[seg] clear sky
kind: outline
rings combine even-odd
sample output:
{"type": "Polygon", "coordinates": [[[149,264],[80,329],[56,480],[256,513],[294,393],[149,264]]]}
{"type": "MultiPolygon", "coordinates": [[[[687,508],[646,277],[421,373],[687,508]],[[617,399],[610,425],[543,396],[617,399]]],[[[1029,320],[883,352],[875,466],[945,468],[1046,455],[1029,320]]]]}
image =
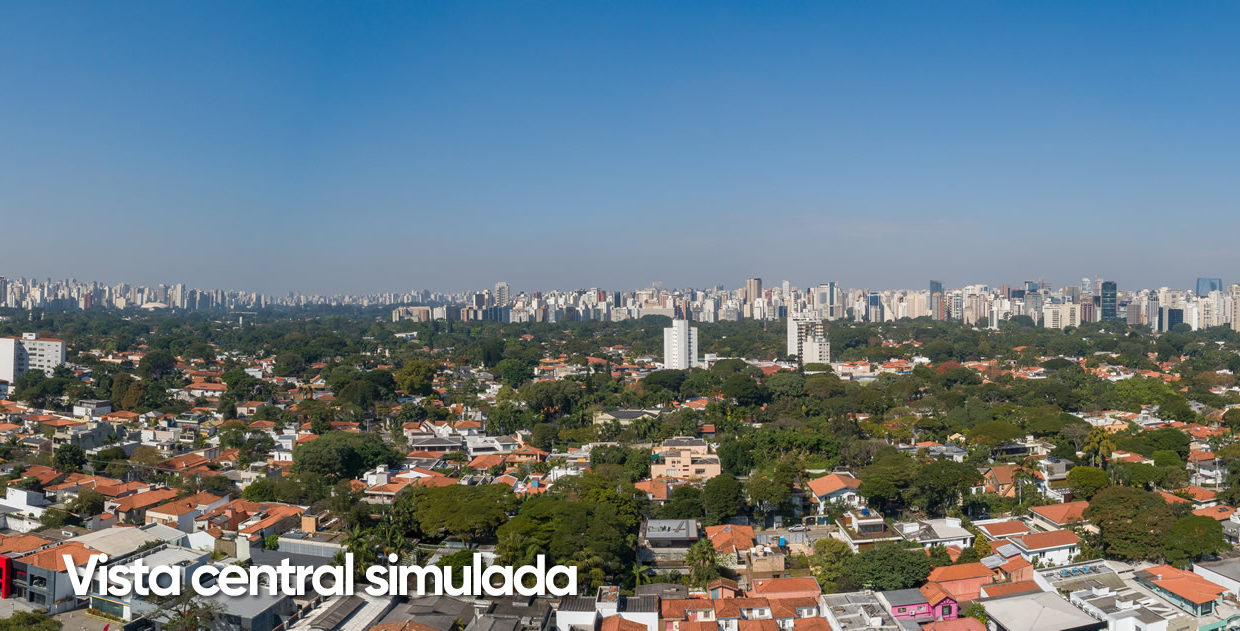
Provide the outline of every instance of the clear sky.
{"type": "Polygon", "coordinates": [[[1015,282],[1041,276],[1060,284],[1099,275],[1132,285],[1190,287],[1198,275],[1237,281],[1240,258],[1240,2],[480,2],[212,2],[0,2],[0,274],[306,292],[476,288],[507,279],[516,290],[538,288],[741,285],[750,274],[802,285],[834,279],[849,287],[922,287],[932,276],[950,284],[1015,282]]]}

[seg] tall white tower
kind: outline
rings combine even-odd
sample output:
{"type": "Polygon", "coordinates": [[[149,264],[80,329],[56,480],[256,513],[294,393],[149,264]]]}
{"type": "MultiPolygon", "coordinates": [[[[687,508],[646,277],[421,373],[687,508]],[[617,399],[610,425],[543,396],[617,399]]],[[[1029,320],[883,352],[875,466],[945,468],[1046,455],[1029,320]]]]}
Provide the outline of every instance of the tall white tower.
{"type": "Polygon", "coordinates": [[[689,327],[688,320],[673,320],[672,326],[664,329],[664,369],[685,370],[698,365],[697,354],[698,350],[697,327],[689,327]]]}

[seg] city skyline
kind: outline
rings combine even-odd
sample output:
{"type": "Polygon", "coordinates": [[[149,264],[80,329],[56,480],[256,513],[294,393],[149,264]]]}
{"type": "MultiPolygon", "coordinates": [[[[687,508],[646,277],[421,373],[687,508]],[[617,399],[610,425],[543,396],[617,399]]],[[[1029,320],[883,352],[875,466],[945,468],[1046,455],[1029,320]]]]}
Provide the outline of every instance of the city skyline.
{"type": "Polygon", "coordinates": [[[1240,232],[1236,110],[1240,97],[1232,72],[1240,57],[1228,28],[1240,15],[1237,5],[1021,5],[887,6],[833,4],[804,7],[718,3],[709,9],[642,2],[605,8],[576,5],[373,5],[177,4],[133,8],[73,3],[73,12],[42,3],[6,6],[0,28],[0,83],[9,97],[0,102],[0,206],[7,232],[41,237],[13,239],[0,248],[0,269],[56,278],[91,273],[153,285],[168,276],[199,287],[228,286],[269,293],[371,291],[407,286],[441,289],[487,286],[501,275],[517,286],[632,286],[658,279],[670,286],[698,286],[785,270],[804,282],[835,268],[860,286],[912,286],[907,270],[927,268],[946,280],[1021,278],[1031,268],[1064,282],[1082,273],[1159,286],[1240,266],[1228,237],[1240,232]]]}

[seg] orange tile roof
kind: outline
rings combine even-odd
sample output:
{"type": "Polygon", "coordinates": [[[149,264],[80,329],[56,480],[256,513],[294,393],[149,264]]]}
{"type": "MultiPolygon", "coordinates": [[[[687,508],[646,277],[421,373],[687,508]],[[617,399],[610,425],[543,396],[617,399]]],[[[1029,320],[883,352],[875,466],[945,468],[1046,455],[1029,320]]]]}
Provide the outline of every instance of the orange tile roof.
{"type": "Polygon", "coordinates": [[[11,556],[15,555],[24,554],[41,547],[53,543],[53,540],[36,535],[30,534],[17,535],[0,537],[0,554],[11,556]]]}
{"type": "Polygon", "coordinates": [[[844,475],[833,473],[815,479],[810,481],[808,485],[810,489],[816,496],[820,497],[825,496],[845,488],[856,489],[861,485],[861,481],[849,475],[844,475]]]}
{"type": "Polygon", "coordinates": [[[1036,550],[1073,545],[1079,543],[1080,539],[1074,532],[1067,530],[1054,530],[1052,531],[1040,532],[1012,538],[1013,541],[1021,541],[1027,550],[1036,550]]]}
{"type": "Polygon", "coordinates": [[[117,503],[116,512],[126,512],[140,508],[150,507],[176,498],[177,491],[172,489],[155,489],[126,496],[116,500],[117,503]]]}
{"type": "Polygon", "coordinates": [[[1029,528],[1024,522],[1017,520],[1008,520],[1010,521],[997,522],[989,524],[978,525],[977,527],[987,534],[992,536],[999,537],[1021,533],[1026,533],[1031,532],[1029,528]]]}
{"type": "Polygon", "coordinates": [[[936,606],[945,599],[951,598],[950,594],[937,582],[931,581],[924,584],[919,590],[931,606],[936,606]]]}
{"type": "Polygon", "coordinates": [[[794,620],[794,631],[833,631],[831,626],[827,620],[820,616],[813,616],[815,617],[801,618],[794,620]]]}
{"type": "Polygon", "coordinates": [[[749,526],[729,525],[720,525],[705,527],[707,537],[718,552],[732,552],[749,549],[753,547],[755,540],[753,528],[749,526]]]}
{"type": "Polygon", "coordinates": [[[1031,507],[1030,511],[1035,513],[1053,522],[1061,525],[1081,521],[1085,510],[1090,504],[1086,501],[1075,501],[1061,504],[1054,504],[1031,507]]]}
{"type": "Polygon", "coordinates": [[[988,584],[981,588],[985,590],[987,597],[994,597],[1012,594],[1040,591],[1043,591],[1033,580],[1026,580],[1007,583],[988,584]]]}
{"type": "Polygon", "coordinates": [[[623,619],[618,615],[613,615],[602,619],[599,625],[599,631],[646,631],[646,625],[638,622],[623,619]]]}
{"type": "Polygon", "coordinates": [[[1189,503],[1189,500],[1166,491],[1158,491],[1158,494],[1164,499],[1167,504],[1174,504],[1189,503]]]}
{"type": "Polygon", "coordinates": [[[1143,570],[1154,576],[1152,582],[1159,587],[1167,591],[1196,604],[1204,604],[1217,600],[1228,590],[1224,587],[1216,584],[1194,573],[1178,569],[1168,565],[1160,565],[1143,570]]]}
{"type": "Polygon", "coordinates": [[[786,578],[754,579],[754,585],[750,591],[750,595],[773,598],[780,594],[784,594],[792,592],[813,592],[820,593],[821,589],[816,579],[809,577],[790,577],[786,578]]]}
{"type": "Polygon", "coordinates": [[[931,570],[927,580],[935,582],[945,582],[990,576],[994,575],[993,571],[980,562],[938,567],[931,570]]]}
{"type": "Polygon", "coordinates": [[[1199,508],[1191,512],[1195,515],[1210,517],[1220,521],[1228,520],[1236,511],[1235,507],[1224,505],[1215,505],[1215,506],[1199,508]]]}
{"type": "Polygon", "coordinates": [[[93,550],[78,542],[66,542],[17,559],[21,562],[57,572],[62,572],[66,570],[63,555],[69,555],[76,566],[86,566],[93,555],[102,554],[93,550]]]}
{"type": "Polygon", "coordinates": [[[1218,492],[1198,486],[1189,486],[1175,491],[1178,493],[1183,493],[1188,495],[1195,501],[1201,502],[1215,500],[1218,492]]]}

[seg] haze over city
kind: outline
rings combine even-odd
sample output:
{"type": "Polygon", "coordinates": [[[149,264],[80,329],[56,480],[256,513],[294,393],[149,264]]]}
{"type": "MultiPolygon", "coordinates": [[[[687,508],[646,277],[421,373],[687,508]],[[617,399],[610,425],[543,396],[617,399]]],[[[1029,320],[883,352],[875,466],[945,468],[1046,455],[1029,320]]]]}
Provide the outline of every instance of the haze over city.
{"type": "Polygon", "coordinates": [[[1189,287],[1196,276],[1226,276],[1240,261],[1231,243],[1239,230],[1236,142],[1238,134],[1234,4],[1155,5],[1093,4],[916,6],[911,4],[817,5],[627,3],[623,5],[375,4],[360,12],[346,6],[240,3],[116,6],[38,3],[0,7],[0,206],[9,240],[0,252],[3,275],[311,293],[471,289],[506,279],[521,288],[735,285],[747,277],[786,278],[803,287],[832,278],[856,287],[922,287],[929,275],[955,285],[1013,283],[1040,277],[1059,285],[1101,275],[1128,287],[1189,287]]]}

